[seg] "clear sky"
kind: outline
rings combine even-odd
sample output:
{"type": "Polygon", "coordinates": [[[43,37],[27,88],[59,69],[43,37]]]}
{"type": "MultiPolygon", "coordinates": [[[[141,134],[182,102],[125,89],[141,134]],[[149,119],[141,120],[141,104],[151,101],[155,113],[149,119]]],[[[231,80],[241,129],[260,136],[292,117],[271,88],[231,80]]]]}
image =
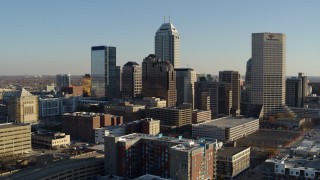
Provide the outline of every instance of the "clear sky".
{"type": "Polygon", "coordinates": [[[180,34],[181,57],[180,62],[181,66],[194,68],[199,73],[217,74],[222,70],[238,70],[241,74],[245,73],[246,61],[251,57],[251,33],[258,32],[278,32],[287,34],[287,75],[295,75],[299,72],[303,72],[308,76],[320,76],[319,65],[320,59],[320,0],[277,0],[259,1],[255,0],[225,1],[202,0],[204,1],[179,0],[85,0],[9,0],[0,2],[0,75],[46,74],[69,73],[75,75],[90,73],[90,46],[100,45],[117,46],[117,65],[122,65],[128,61],[135,61],[141,64],[143,58],[154,51],[154,34],[163,22],[163,17],[170,14],[171,21],[178,30],[180,34]]]}

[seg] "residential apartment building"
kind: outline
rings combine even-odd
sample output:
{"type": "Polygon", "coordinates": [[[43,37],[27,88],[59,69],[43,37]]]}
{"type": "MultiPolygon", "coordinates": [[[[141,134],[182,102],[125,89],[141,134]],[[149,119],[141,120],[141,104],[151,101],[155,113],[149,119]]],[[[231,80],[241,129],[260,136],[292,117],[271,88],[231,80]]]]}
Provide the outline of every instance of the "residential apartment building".
{"type": "Polygon", "coordinates": [[[148,174],[160,176],[163,178],[182,179],[186,180],[201,179],[216,179],[216,173],[215,168],[217,143],[213,142],[197,141],[187,139],[179,138],[165,137],[160,135],[156,136],[136,133],[120,137],[110,136],[105,136],[105,174],[111,174],[132,179],[140,176],[144,174],[148,174]]]}

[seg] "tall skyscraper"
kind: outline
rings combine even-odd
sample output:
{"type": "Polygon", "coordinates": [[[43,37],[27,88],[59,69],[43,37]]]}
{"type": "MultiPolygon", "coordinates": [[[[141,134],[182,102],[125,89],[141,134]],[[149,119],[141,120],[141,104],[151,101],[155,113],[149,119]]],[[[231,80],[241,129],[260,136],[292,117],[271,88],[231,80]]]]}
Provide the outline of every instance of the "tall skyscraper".
{"type": "Polygon", "coordinates": [[[302,80],[299,78],[295,77],[291,77],[286,80],[286,105],[288,105],[290,107],[303,107],[302,104],[302,80]]]}
{"type": "Polygon", "coordinates": [[[206,79],[203,78],[201,81],[195,82],[195,107],[196,109],[205,110],[211,110],[211,114],[212,118],[215,118],[225,116],[230,114],[231,107],[232,101],[231,94],[232,92],[229,86],[228,86],[224,83],[216,82],[206,79]]]}
{"type": "Polygon", "coordinates": [[[194,105],[194,84],[196,80],[196,71],[190,68],[175,68],[176,74],[176,79],[177,99],[177,106],[179,106],[183,104],[184,103],[188,103],[192,104],[192,108],[194,105]]]}
{"type": "Polygon", "coordinates": [[[273,115],[279,112],[283,112],[283,106],[285,103],[285,82],[286,52],[286,38],[285,34],[277,33],[252,33],[252,57],[251,92],[251,104],[258,105],[263,105],[263,115],[266,116],[273,115]]]}
{"type": "Polygon", "coordinates": [[[161,60],[156,56],[152,54],[151,54],[143,60],[142,67],[142,93],[143,97],[158,97],[166,100],[167,102],[167,106],[170,107],[176,106],[176,73],[173,66],[169,61],[165,61],[161,60]]]}
{"type": "Polygon", "coordinates": [[[122,85],[123,87],[122,78],[122,71],[123,71],[121,66],[116,66],[116,72],[115,70],[116,74],[115,76],[116,78],[116,97],[121,98],[122,94],[122,85]]]}
{"type": "Polygon", "coordinates": [[[286,82],[286,105],[290,106],[291,107],[304,107],[304,100],[307,95],[308,84],[307,83],[307,77],[306,75],[305,77],[303,73],[299,73],[298,77],[292,77],[287,79],[286,82]]]}
{"type": "Polygon", "coordinates": [[[71,85],[71,75],[69,74],[57,74],[56,76],[57,90],[60,91],[62,87],[67,87],[71,85]]]}
{"type": "Polygon", "coordinates": [[[111,99],[115,97],[116,95],[116,47],[106,46],[95,46],[91,48],[91,74],[92,82],[91,91],[92,97],[99,98],[104,98],[111,99]]]}
{"type": "Polygon", "coordinates": [[[123,66],[122,71],[122,84],[123,82],[122,89],[122,97],[125,98],[135,98],[141,96],[142,86],[142,69],[140,65],[138,63],[129,61],[123,66]]]}
{"type": "Polygon", "coordinates": [[[240,113],[240,75],[238,71],[220,71],[219,74],[219,82],[222,82],[226,84],[232,91],[232,105],[231,110],[233,115],[239,115],[240,113]]]}
{"type": "Polygon", "coordinates": [[[167,23],[162,24],[156,33],[155,38],[155,55],[159,58],[164,61],[169,61],[174,67],[175,68],[179,68],[180,60],[180,37],[178,32],[171,22],[167,23]]]}

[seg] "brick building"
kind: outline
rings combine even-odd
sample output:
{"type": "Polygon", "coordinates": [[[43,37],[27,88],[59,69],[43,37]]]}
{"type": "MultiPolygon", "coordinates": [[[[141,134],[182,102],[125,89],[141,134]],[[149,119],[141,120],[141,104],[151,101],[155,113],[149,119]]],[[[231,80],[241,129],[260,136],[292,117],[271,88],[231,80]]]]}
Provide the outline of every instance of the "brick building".
{"type": "Polygon", "coordinates": [[[71,138],[75,139],[79,139],[90,142],[94,142],[95,138],[94,137],[94,130],[101,127],[110,125],[110,126],[114,125],[123,124],[122,117],[115,116],[108,114],[89,113],[85,112],[76,112],[74,113],[67,113],[62,115],[62,118],[63,130],[66,134],[70,134],[71,138]]]}
{"type": "Polygon", "coordinates": [[[135,133],[120,137],[110,136],[105,136],[105,173],[120,176],[131,179],[138,177],[144,174],[149,174],[159,176],[166,178],[190,180],[197,179],[215,179],[216,177],[215,165],[216,161],[216,151],[217,143],[200,141],[195,142],[189,139],[166,137],[135,133]]]}

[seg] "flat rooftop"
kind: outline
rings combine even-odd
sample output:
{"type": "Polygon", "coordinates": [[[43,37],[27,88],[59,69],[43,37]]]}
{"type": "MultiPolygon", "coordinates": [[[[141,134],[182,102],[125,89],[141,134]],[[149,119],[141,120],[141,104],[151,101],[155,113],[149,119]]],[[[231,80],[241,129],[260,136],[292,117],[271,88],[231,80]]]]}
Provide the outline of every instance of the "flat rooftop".
{"type": "Polygon", "coordinates": [[[0,129],[3,129],[16,127],[27,126],[31,126],[29,125],[18,125],[10,123],[2,123],[4,124],[0,124],[0,129]]]}
{"type": "Polygon", "coordinates": [[[257,120],[259,121],[259,119],[251,118],[242,118],[222,117],[224,118],[215,119],[207,121],[197,124],[193,124],[193,126],[203,125],[206,126],[214,126],[222,128],[226,128],[235,127],[249,122],[257,120]]]}
{"type": "Polygon", "coordinates": [[[182,151],[186,151],[194,150],[200,148],[202,148],[202,144],[212,144],[217,142],[208,141],[204,142],[197,141],[192,139],[178,138],[171,137],[159,135],[158,136],[146,134],[136,133],[132,133],[134,134],[124,135],[126,136],[121,136],[119,140],[120,142],[124,142],[135,141],[141,139],[153,140],[155,141],[172,143],[173,144],[171,147],[171,148],[182,151]]]}
{"type": "Polygon", "coordinates": [[[239,153],[244,150],[249,148],[251,147],[222,147],[222,148],[218,150],[217,155],[218,156],[226,157],[230,157],[238,153],[239,153]]]}

